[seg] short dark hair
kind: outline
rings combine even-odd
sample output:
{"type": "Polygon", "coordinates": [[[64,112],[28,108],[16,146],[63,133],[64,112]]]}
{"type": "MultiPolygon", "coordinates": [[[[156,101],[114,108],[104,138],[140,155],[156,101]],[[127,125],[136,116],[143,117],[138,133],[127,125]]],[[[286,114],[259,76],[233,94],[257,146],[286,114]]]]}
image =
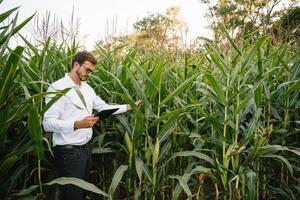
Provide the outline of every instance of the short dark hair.
{"type": "Polygon", "coordinates": [[[76,53],[72,60],[72,67],[73,67],[75,62],[77,62],[81,65],[86,61],[88,61],[95,65],[97,64],[97,62],[95,58],[92,54],[93,53],[91,53],[87,51],[81,51],[77,53],[76,53]]]}

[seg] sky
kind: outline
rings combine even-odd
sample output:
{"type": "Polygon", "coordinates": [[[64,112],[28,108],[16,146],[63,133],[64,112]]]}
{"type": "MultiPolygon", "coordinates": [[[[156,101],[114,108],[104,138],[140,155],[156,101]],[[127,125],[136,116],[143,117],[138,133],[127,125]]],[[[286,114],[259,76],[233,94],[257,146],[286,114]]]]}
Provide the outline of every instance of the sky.
{"type": "Polygon", "coordinates": [[[112,33],[114,29],[117,35],[125,34],[133,32],[133,24],[138,20],[142,19],[150,14],[157,13],[164,13],[168,7],[180,7],[180,13],[178,17],[188,25],[188,40],[192,39],[198,36],[211,37],[212,33],[208,28],[208,21],[204,16],[207,10],[206,5],[200,3],[200,0],[42,0],[5,0],[0,5],[0,13],[15,7],[20,6],[19,11],[19,21],[23,20],[30,16],[36,11],[41,16],[45,15],[46,11],[50,11],[51,15],[63,19],[64,24],[68,24],[70,21],[73,8],[74,8],[75,17],[79,19],[80,25],[80,33],[84,44],[88,50],[92,50],[94,44],[101,39],[103,39],[107,32],[112,33]],[[112,28],[113,21],[115,24],[115,29],[112,28]]]}
{"type": "MultiPolygon", "coordinates": [[[[102,39],[104,39],[107,33],[115,33],[115,35],[124,35],[133,32],[133,24],[142,19],[150,14],[163,13],[169,8],[174,7],[180,7],[180,19],[188,25],[188,32],[187,39],[190,40],[194,39],[198,36],[212,38],[212,31],[208,28],[209,24],[208,20],[205,16],[208,10],[206,5],[200,3],[200,0],[4,0],[0,5],[0,11],[1,13],[15,7],[19,6],[19,21],[22,21],[36,12],[40,17],[45,15],[46,11],[50,11],[53,20],[54,16],[62,20],[65,25],[70,23],[73,7],[75,17],[79,19],[80,25],[80,39],[87,50],[92,50],[96,42],[102,39]],[[114,29],[112,26],[114,23],[114,29]]],[[[28,36],[28,33],[24,33],[24,28],[21,32],[23,35],[28,36]]],[[[282,0],[281,3],[286,3],[290,0],[282,0]]]]}
{"type": "Polygon", "coordinates": [[[207,7],[198,0],[104,0],[23,0],[5,0],[0,5],[0,13],[15,7],[20,6],[19,11],[19,20],[23,20],[30,16],[36,11],[41,16],[45,15],[46,11],[50,11],[51,15],[62,19],[65,25],[70,22],[73,7],[74,11],[75,17],[79,19],[80,25],[80,35],[82,36],[82,40],[87,50],[92,50],[95,43],[97,41],[104,38],[107,31],[112,32],[114,29],[117,35],[133,32],[133,24],[137,21],[142,19],[150,14],[159,13],[164,13],[168,7],[180,7],[180,12],[179,16],[181,20],[187,23],[188,27],[188,40],[194,39],[197,36],[211,37],[212,34],[208,27],[208,21],[204,16],[207,11],[207,7]],[[115,24],[115,29],[112,28],[113,21],[115,24]]]}

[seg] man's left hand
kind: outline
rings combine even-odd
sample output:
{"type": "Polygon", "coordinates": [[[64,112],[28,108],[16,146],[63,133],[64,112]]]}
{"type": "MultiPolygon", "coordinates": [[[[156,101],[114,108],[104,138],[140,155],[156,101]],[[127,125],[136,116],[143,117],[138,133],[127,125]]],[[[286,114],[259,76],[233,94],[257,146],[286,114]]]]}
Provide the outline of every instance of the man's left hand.
{"type": "Polygon", "coordinates": [[[135,102],[136,107],[137,106],[141,106],[139,105],[144,101],[141,100],[139,100],[135,102]]]}
{"type": "MultiPolygon", "coordinates": [[[[138,108],[142,102],[142,100],[139,100],[135,102],[135,104],[138,108]]],[[[129,105],[131,104],[127,104],[127,111],[131,111],[132,109],[133,108],[129,105]]]]}

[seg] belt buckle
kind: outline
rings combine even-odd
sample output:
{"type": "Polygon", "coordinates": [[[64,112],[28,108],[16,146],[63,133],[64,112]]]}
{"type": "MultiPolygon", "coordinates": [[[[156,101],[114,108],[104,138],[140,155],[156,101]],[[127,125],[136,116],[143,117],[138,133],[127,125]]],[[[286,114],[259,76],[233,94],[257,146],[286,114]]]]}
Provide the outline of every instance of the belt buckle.
{"type": "Polygon", "coordinates": [[[64,148],[67,149],[72,149],[76,148],[76,146],[68,144],[69,145],[64,145],[64,148]]]}

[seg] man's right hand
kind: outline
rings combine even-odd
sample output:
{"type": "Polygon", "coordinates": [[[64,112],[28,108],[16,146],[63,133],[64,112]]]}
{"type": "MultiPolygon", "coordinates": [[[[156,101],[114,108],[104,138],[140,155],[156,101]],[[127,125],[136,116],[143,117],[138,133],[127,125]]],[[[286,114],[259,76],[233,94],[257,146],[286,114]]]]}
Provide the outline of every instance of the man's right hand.
{"type": "Polygon", "coordinates": [[[82,128],[89,128],[93,127],[95,123],[99,120],[99,117],[93,116],[88,116],[83,119],[78,121],[75,121],[74,126],[74,130],[82,128]]]}

